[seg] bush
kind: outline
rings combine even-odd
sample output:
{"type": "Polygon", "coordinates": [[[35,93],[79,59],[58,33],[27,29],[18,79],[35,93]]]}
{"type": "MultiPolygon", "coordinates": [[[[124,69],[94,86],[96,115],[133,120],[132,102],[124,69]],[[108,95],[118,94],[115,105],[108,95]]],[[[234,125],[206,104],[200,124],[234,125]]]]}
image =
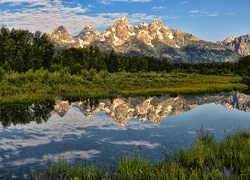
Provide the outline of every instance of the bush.
{"type": "Polygon", "coordinates": [[[0,68],[0,82],[4,77],[6,72],[5,71],[1,66],[0,68]]]}
{"type": "Polygon", "coordinates": [[[52,64],[50,67],[50,72],[53,72],[58,71],[63,68],[63,66],[59,64],[52,64]]]}
{"type": "Polygon", "coordinates": [[[71,65],[71,74],[80,74],[80,73],[83,68],[83,66],[78,63],[76,65],[75,63],[72,67],[71,65]]]}

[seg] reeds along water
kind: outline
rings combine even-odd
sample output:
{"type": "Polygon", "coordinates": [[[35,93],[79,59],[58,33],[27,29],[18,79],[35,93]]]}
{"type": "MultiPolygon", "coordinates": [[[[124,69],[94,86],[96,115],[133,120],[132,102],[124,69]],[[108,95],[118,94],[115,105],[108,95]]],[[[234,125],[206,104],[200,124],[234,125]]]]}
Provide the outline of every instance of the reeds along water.
{"type": "Polygon", "coordinates": [[[87,164],[81,163],[74,165],[69,164],[59,156],[58,161],[48,165],[47,171],[45,173],[35,172],[31,176],[36,179],[51,179],[55,178],[72,179],[156,179],[225,179],[250,179],[250,130],[237,131],[226,135],[225,139],[220,142],[217,142],[212,132],[200,129],[193,145],[187,149],[182,149],[170,154],[165,153],[165,159],[156,163],[152,163],[148,160],[142,157],[137,153],[132,156],[123,156],[118,160],[116,159],[112,164],[87,164]]]}

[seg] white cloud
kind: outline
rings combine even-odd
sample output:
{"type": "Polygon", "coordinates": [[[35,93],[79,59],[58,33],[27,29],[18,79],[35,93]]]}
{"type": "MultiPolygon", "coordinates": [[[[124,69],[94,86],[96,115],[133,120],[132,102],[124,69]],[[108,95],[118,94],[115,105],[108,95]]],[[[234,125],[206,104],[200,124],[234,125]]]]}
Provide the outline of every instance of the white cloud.
{"type": "Polygon", "coordinates": [[[201,11],[199,10],[193,10],[189,11],[189,13],[199,13],[201,11]]]}
{"type": "Polygon", "coordinates": [[[210,13],[212,14],[209,14],[206,16],[215,17],[220,15],[217,13],[210,13]]]}
{"type": "Polygon", "coordinates": [[[1,4],[6,3],[35,3],[33,2],[43,1],[41,0],[0,0],[0,2],[1,4]]]}
{"type": "Polygon", "coordinates": [[[100,3],[106,5],[111,3],[111,1],[105,0],[101,0],[100,3]]]}
{"type": "MultiPolygon", "coordinates": [[[[22,8],[18,7],[12,7],[13,11],[8,10],[4,10],[0,11],[1,25],[5,25],[10,28],[15,28],[26,29],[34,32],[38,30],[44,32],[48,33],[58,26],[62,25],[68,30],[70,34],[74,35],[82,30],[87,24],[91,24],[97,29],[103,29],[107,28],[113,24],[116,20],[122,16],[128,16],[130,23],[139,23],[143,21],[151,21],[159,19],[165,19],[168,17],[149,15],[141,13],[128,15],[128,13],[100,13],[88,15],[88,14],[94,7],[91,5],[87,5],[85,8],[78,4],[63,4],[61,0],[0,0],[0,4],[5,3],[14,3],[19,4],[25,3],[22,8]]],[[[113,1],[130,2],[149,2],[150,0],[105,0],[101,2],[109,3],[113,1]]]]}
{"type": "Polygon", "coordinates": [[[166,7],[160,6],[156,6],[151,8],[153,10],[159,10],[166,9],[166,7]]]}
{"type": "MultiPolygon", "coordinates": [[[[90,6],[84,8],[80,5],[73,7],[66,7],[62,2],[58,0],[54,1],[30,0],[4,0],[0,2],[2,3],[6,2],[21,3],[25,2],[30,4],[22,7],[22,9],[15,9],[16,12],[12,12],[8,10],[2,11],[0,13],[1,19],[1,23],[11,28],[18,28],[27,29],[33,31],[40,30],[44,32],[50,32],[54,27],[62,25],[69,26],[71,31],[75,32],[73,31],[79,30],[79,24],[84,24],[85,19],[88,19],[88,23],[92,21],[94,22],[94,17],[92,18],[83,14],[90,10],[90,6]],[[39,5],[39,8],[36,6],[39,5]]],[[[83,26],[80,27],[83,28],[83,26]]]]}
{"type": "Polygon", "coordinates": [[[12,3],[13,7],[15,5],[19,5],[25,3],[26,3],[30,4],[34,6],[41,5],[46,5],[51,1],[49,0],[0,0],[0,4],[7,3],[12,3]]]}
{"type": "Polygon", "coordinates": [[[151,0],[131,0],[131,2],[138,2],[145,3],[153,1],[151,0]]]}
{"type": "Polygon", "coordinates": [[[192,10],[187,12],[191,17],[200,16],[206,16],[215,17],[220,15],[216,12],[208,12],[201,10],[192,10]]]}
{"type": "Polygon", "coordinates": [[[189,1],[182,1],[181,3],[182,5],[185,4],[189,3],[189,1]]]}
{"type": "Polygon", "coordinates": [[[138,3],[145,3],[153,1],[151,0],[101,0],[100,3],[103,4],[111,4],[113,2],[123,2],[138,3]]]}
{"type": "Polygon", "coordinates": [[[133,14],[129,15],[129,20],[130,22],[135,24],[136,23],[141,23],[143,21],[153,21],[161,19],[161,20],[168,19],[170,18],[167,16],[162,16],[148,15],[144,13],[135,13],[137,14],[133,14]]]}

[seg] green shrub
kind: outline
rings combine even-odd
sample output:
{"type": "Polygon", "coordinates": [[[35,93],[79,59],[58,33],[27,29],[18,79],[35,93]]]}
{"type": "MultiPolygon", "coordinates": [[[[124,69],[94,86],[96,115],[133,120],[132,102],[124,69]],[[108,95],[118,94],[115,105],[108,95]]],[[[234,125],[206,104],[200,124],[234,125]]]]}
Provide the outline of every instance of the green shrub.
{"type": "Polygon", "coordinates": [[[0,82],[4,77],[6,72],[5,71],[1,66],[0,68],[0,82]]]}

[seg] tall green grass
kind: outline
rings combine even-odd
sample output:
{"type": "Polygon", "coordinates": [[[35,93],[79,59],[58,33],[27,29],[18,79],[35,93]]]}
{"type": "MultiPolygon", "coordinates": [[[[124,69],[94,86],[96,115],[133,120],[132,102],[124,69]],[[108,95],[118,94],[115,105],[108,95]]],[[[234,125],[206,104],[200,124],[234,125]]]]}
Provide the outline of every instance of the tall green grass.
{"type": "Polygon", "coordinates": [[[165,154],[165,159],[157,163],[153,163],[137,154],[130,156],[122,156],[119,161],[109,164],[102,165],[96,164],[92,164],[88,165],[81,163],[75,165],[71,165],[66,162],[67,161],[59,157],[58,161],[48,165],[46,172],[42,173],[37,172],[32,174],[30,178],[37,179],[87,179],[95,180],[100,179],[124,179],[128,180],[133,179],[149,179],[156,180],[160,179],[173,180],[173,179],[180,180],[193,179],[197,180],[204,179],[210,180],[227,179],[250,179],[250,130],[243,131],[239,131],[226,135],[225,139],[220,142],[217,142],[212,132],[199,129],[197,138],[194,143],[190,148],[182,149],[171,154],[165,154]]]}
{"type": "Polygon", "coordinates": [[[207,93],[213,93],[237,90],[241,91],[248,88],[246,85],[240,83],[241,77],[227,76],[203,75],[198,74],[176,73],[177,72],[170,73],[162,72],[158,73],[152,72],[128,73],[124,72],[116,73],[110,73],[101,71],[98,73],[87,74],[83,72],[76,75],[72,75],[64,71],[48,72],[47,70],[39,69],[41,70],[34,71],[30,70],[25,73],[8,72],[1,80],[0,93],[0,103],[13,102],[23,102],[32,101],[41,98],[54,98],[71,99],[80,98],[102,98],[122,96],[126,97],[129,96],[145,96],[166,94],[167,93],[175,95],[181,94],[192,95],[207,93]]]}

